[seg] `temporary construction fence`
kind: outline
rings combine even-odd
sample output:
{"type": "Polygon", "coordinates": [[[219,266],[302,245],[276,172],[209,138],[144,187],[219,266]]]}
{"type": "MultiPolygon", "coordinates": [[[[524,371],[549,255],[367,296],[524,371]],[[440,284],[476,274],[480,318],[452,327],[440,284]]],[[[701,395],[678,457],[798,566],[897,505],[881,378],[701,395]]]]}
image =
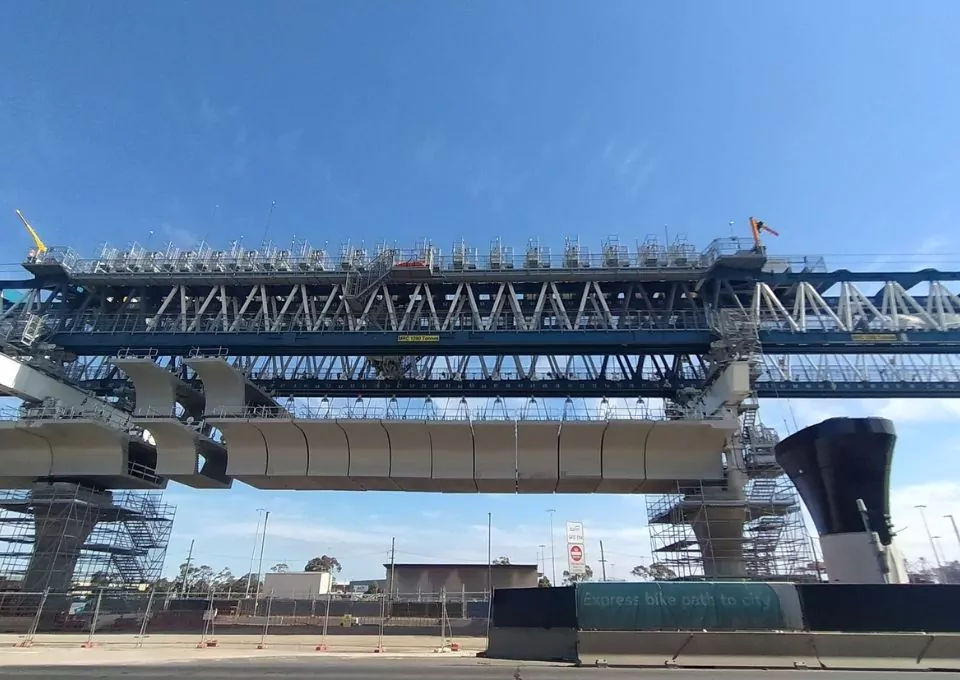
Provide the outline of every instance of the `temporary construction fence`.
{"type": "Polygon", "coordinates": [[[55,632],[86,632],[93,626],[102,633],[190,633],[211,626],[221,634],[255,634],[266,628],[274,635],[315,635],[326,629],[330,634],[368,634],[382,630],[385,635],[429,633],[443,625],[454,631],[482,635],[485,630],[490,602],[479,598],[483,594],[457,593],[452,597],[446,594],[418,594],[412,597],[378,595],[360,597],[336,594],[319,595],[311,598],[276,598],[269,594],[240,597],[227,593],[187,594],[113,591],[104,589],[80,593],[38,593],[0,592],[0,633],[55,632]]]}

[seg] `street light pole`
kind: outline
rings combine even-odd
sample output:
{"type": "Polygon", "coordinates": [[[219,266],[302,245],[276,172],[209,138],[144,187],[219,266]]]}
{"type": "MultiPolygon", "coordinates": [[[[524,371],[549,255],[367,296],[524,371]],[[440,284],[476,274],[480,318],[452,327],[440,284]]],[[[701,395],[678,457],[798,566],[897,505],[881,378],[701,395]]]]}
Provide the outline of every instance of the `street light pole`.
{"type": "Polygon", "coordinates": [[[923,525],[931,547],[933,552],[934,559],[938,568],[938,574],[942,569],[942,564],[941,559],[929,527],[924,511],[926,507],[925,505],[916,505],[915,508],[919,510],[923,525]]]}
{"type": "Polygon", "coordinates": [[[262,508],[257,510],[257,522],[253,544],[250,558],[245,590],[244,597],[248,597],[249,595],[252,583],[254,562],[255,561],[262,518],[262,513],[266,511],[262,508]]]}
{"type": "Polygon", "coordinates": [[[488,511],[488,544],[487,548],[488,568],[488,573],[487,592],[492,599],[492,513],[488,511]]]}
{"type": "Polygon", "coordinates": [[[547,509],[550,519],[550,535],[551,557],[552,574],[551,585],[555,586],[557,585],[556,576],[555,548],[554,527],[554,515],[556,511],[555,509],[547,509]]]}
{"type": "Polygon", "coordinates": [[[255,598],[258,602],[261,589],[263,574],[263,564],[267,524],[268,519],[270,514],[270,510],[265,510],[262,530],[260,550],[258,571],[257,576],[257,585],[255,598]]]}

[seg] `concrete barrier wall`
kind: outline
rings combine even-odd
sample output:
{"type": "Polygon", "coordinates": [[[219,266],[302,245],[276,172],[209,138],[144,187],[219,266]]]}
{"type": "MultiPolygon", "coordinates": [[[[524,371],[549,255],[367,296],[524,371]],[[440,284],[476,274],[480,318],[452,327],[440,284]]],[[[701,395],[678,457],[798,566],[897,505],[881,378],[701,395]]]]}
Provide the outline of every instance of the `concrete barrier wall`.
{"type": "Polygon", "coordinates": [[[625,666],[705,668],[728,667],[753,668],[815,668],[844,670],[960,670],[960,634],[929,635],[914,633],[894,634],[884,633],[730,632],[579,631],[578,636],[578,658],[580,663],[590,665],[601,662],[611,666],[625,666]]]}
{"type": "Polygon", "coordinates": [[[819,663],[810,635],[803,633],[743,632],[717,632],[581,631],[578,636],[578,652],[580,662],[587,665],[602,661],[610,665],[706,667],[756,667],[773,668],[818,667],[819,663]]]}
{"type": "Polygon", "coordinates": [[[490,658],[530,661],[560,661],[577,662],[577,631],[572,628],[500,628],[492,625],[489,632],[488,645],[485,655],[490,658]]]}

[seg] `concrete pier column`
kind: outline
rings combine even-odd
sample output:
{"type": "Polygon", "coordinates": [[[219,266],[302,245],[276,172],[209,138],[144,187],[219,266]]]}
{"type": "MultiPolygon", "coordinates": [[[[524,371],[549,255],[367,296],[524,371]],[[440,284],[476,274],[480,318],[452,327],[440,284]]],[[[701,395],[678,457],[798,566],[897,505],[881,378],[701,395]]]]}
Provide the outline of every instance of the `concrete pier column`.
{"type": "MultiPolygon", "coordinates": [[[[734,579],[747,577],[743,550],[744,538],[744,525],[748,517],[746,486],[748,481],[740,447],[736,437],[727,448],[726,485],[721,488],[704,487],[702,491],[702,506],[689,518],[701,552],[705,578],[734,579]]],[[[729,418],[736,418],[734,409],[729,409],[729,418]]]]}
{"type": "Polygon", "coordinates": [[[689,518],[702,555],[704,576],[708,579],[731,579],[744,578],[746,574],[743,553],[744,522],[747,516],[745,500],[726,505],[713,504],[706,498],[702,507],[689,518]]]}
{"type": "Polygon", "coordinates": [[[831,582],[846,583],[895,583],[905,581],[893,541],[889,511],[889,479],[896,436],[893,422],[880,418],[832,418],[802,430],[781,441],[774,449],[777,461],[795,484],[818,530],[826,568],[831,582]],[[863,500],[867,510],[867,527],[857,507],[857,500],[863,500]]]}
{"type": "Polygon", "coordinates": [[[22,586],[22,592],[39,592],[48,588],[54,593],[61,593],[70,589],[78,558],[85,543],[100,517],[102,509],[112,508],[112,494],[108,491],[94,490],[71,482],[54,482],[46,484],[38,484],[30,490],[30,502],[35,524],[35,539],[32,556],[22,586]]]}

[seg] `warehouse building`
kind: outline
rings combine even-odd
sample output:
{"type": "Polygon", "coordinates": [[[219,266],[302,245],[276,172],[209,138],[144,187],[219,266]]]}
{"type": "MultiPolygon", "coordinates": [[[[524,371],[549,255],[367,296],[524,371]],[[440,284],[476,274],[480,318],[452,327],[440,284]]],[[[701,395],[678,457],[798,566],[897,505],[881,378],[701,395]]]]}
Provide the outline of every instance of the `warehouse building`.
{"type": "Polygon", "coordinates": [[[421,594],[458,593],[478,594],[488,592],[492,581],[492,589],[536,587],[539,579],[539,565],[521,564],[490,565],[484,564],[430,564],[406,563],[393,565],[385,564],[387,582],[390,586],[388,592],[404,597],[421,594]]]}

